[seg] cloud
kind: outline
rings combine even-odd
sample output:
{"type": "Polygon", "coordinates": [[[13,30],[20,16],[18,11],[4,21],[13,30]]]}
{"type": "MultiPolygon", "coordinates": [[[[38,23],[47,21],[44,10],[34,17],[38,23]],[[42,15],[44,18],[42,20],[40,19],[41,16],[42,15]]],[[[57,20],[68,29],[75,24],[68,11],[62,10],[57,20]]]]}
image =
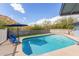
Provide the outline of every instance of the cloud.
{"type": "Polygon", "coordinates": [[[41,19],[35,22],[29,23],[29,25],[40,24],[41,24],[47,19],[41,19]]]}
{"type": "Polygon", "coordinates": [[[38,24],[38,25],[41,24],[45,21],[51,21],[52,23],[56,21],[57,20],[63,18],[60,16],[55,16],[57,17],[53,17],[49,19],[46,19],[42,18],[44,19],[40,19],[37,21],[29,24],[29,25],[38,24]]]}
{"type": "Polygon", "coordinates": [[[14,4],[10,4],[14,9],[15,10],[21,13],[25,13],[25,11],[21,4],[13,3],[14,4]]]}
{"type": "Polygon", "coordinates": [[[55,21],[62,18],[61,16],[58,16],[54,17],[48,20],[54,22],[55,21]]]}

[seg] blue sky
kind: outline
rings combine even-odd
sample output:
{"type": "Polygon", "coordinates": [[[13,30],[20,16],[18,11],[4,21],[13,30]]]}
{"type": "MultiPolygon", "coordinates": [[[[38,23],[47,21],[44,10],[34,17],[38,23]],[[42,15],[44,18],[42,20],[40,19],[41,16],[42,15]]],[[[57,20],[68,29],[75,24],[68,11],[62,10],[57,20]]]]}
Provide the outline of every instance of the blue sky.
{"type": "Polygon", "coordinates": [[[30,3],[16,4],[17,3],[13,4],[9,4],[5,3],[7,4],[0,4],[0,13],[1,15],[5,15],[10,17],[16,21],[20,23],[27,24],[29,24],[37,21],[41,19],[48,19],[52,18],[56,16],[59,16],[59,12],[61,7],[61,3],[30,3]]]}

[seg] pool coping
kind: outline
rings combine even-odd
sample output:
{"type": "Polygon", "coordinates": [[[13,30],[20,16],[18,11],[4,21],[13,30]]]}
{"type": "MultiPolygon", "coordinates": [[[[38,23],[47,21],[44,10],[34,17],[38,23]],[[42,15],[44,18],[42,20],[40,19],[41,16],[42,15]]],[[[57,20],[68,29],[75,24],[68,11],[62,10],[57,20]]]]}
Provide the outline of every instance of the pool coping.
{"type": "Polygon", "coordinates": [[[37,35],[28,36],[20,37],[20,42],[22,42],[22,40],[26,38],[36,37],[43,36],[50,35],[54,35],[56,34],[48,33],[47,34],[43,34],[37,35]]]}
{"type": "MultiPolygon", "coordinates": [[[[40,56],[51,56],[50,53],[51,53],[53,57],[54,54],[52,53],[62,50],[63,52],[63,50],[68,48],[74,46],[73,44],[72,46],[64,47],[66,48],[59,49],[55,51],[51,51],[41,55],[37,55],[40,56]]],[[[15,55],[17,56],[27,56],[29,55],[25,55],[22,50],[22,44],[20,44],[17,49],[17,51],[21,52],[18,54],[15,55]]],[[[76,37],[75,39],[72,35],[65,34],[63,35],[74,40],[79,42],[78,38],[79,40],[79,38],[76,37]]],[[[27,38],[39,36],[43,36],[41,35],[33,35],[35,36],[31,36],[27,37],[27,38]]],[[[52,34],[50,33],[48,34],[43,34],[46,35],[52,34]]],[[[76,43],[75,46],[78,46],[76,43]]],[[[61,53],[61,52],[60,51],[60,53],[61,53]]],[[[61,54],[60,55],[61,57],[61,54]]]]}
{"type": "MultiPolygon", "coordinates": [[[[40,55],[41,56],[51,56],[52,55],[53,56],[79,56],[79,54],[79,52],[76,50],[77,49],[79,49],[79,46],[78,45],[78,44],[75,44],[61,49],[55,50],[57,51],[53,51],[40,55]],[[74,53],[72,54],[70,55],[64,54],[69,52],[65,52],[68,48],[71,52],[72,49],[73,50],[77,51],[77,52],[75,53],[72,51],[74,53]],[[76,48],[74,47],[78,47],[78,48],[74,49],[71,48],[76,48]],[[76,55],[76,53],[78,54],[78,55],[76,55]],[[62,54],[63,51],[64,53],[62,54]]],[[[79,43],[79,39],[78,41],[79,37],[71,35],[65,34],[63,35],[65,36],[72,39],[73,40],[77,41],[79,43]]]]}
{"type": "MultiPolygon", "coordinates": [[[[17,46],[17,50],[15,50],[19,53],[15,53],[15,56],[27,56],[29,55],[24,54],[22,50],[22,43],[17,46]]],[[[20,41],[21,43],[23,39],[26,38],[34,37],[39,36],[51,35],[53,34],[51,33],[48,33],[46,34],[35,35],[29,36],[20,37],[20,41]]]]}

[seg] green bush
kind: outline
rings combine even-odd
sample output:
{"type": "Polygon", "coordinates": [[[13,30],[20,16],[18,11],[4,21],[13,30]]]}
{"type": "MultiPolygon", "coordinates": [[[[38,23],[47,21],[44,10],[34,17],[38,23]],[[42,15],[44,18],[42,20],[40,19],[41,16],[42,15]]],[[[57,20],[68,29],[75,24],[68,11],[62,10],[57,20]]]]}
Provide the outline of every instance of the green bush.
{"type": "Polygon", "coordinates": [[[70,18],[63,18],[56,21],[55,21],[54,25],[53,23],[51,28],[54,29],[73,29],[74,27],[72,24],[75,22],[77,22],[77,19],[69,17],[70,18]]]}
{"type": "Polygon", "coordinates": [[[42,26],[34,24],[36,25],[32,26],[32,29],[30,30],[43,30],[44,28],[42,26]]]}

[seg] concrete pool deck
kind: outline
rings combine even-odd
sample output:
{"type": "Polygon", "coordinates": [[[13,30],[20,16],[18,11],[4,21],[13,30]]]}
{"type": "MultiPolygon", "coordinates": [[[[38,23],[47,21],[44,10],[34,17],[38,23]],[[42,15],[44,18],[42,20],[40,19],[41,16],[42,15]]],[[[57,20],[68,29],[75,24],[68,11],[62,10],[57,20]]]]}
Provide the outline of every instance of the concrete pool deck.
{"type": "Polygon", "coordinates": [[[13,53],[15,46],[13,46],[8,40],[6,41],[2,44],[0,46],[0,56],[12,56],[13,54],[13,53]]]}
{"type": "MultiPolygon", "coordinates": [[[[79,45],[77,44],[74,45],[60,49],[59,50],[53,51],[40,55],[38,56],[79,56],[79,45]]],[[[17,46],[17,51],[19,52],[14,55],[16,56],[28,56],[24,54],[22,50],[22,44],[20,44],[17,46]]],[[[79,42],[79,37],[77,37],[73,35],[64,34],[64,36],[66,36],[70,38],[79,42]]],[[[24,37],[19,38],[22,40],[24,37]]]]}

